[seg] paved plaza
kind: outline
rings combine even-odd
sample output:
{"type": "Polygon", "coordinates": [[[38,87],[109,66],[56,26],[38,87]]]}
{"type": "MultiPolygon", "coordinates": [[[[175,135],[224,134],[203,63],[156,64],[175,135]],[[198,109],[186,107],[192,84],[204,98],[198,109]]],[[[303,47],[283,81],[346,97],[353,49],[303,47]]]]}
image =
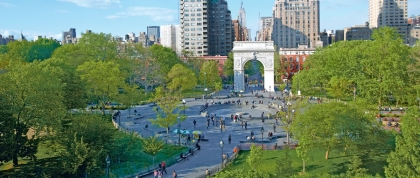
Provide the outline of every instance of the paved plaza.
{"type": "MultiPolygon", "coordinates": [[[[206,169],[210,169],[221,164],[221,149],[218,143],[223,140],[225,144],[223,152],[232,156],[233,148],[241,143],[238,141],[247,141],[246,137],[249,136],[252,130],[255,134],[255,138],[261,140],[261,127],[264,127],[263,138],[266,140],[268,132],[273,132],[273,123],[276,123],[274,118],[267,119],[268,113],[275,114],[277,109],[267,107],[269,102],[281,105],[282,100],[270,100],[269,95],[283,99],[282,95],[279,91],[275,92],[262,92],[262,87],[252,87],[244,92],[242,97],[233,97],[226,99],[214,99],[215,102],[221,101],[222,105],[215,105],[209,104],[208,114],[215,113],[218,121],[222,116],[226,121],[226,128],[221,133],[219,125],[214,126],[210,120],[210,126],[207,130],[207,121],[204,114],[200,115],[199,109],[207,101],[200,99],[185,99],[187,108],[185,113],[188,117],[185,121],[181,122],[181,129],[185,129],[193,131],[196,130],[202,131],[204,136],[209,141],[200,141],[201,150],[196,151],[193,156],[191,156],[186,160],[180,162],[167,168],[168,174],[162,177],[171,177],[171,174],[175,169],[179,177],[196,177],[204,173],[206,169]],[[247,121],[248,125],[248,130],[241,129],[241,122],[232,122],[230,118],[231,114],[237,113],[242,113],[244,118],[240,121],[247,121]],[[235,101],[240,100],[242,104],[223,104],[226,100],[235,101]],[[253,99],[256,102],[255,109],[251,109],[253,99]],[[261,119],[262,112],[264,112],[265,122],[263,123],[261,119]],[[228,143],[228,137],[230,133],[232,140],[231,144],[228,143]],[[257,93],[265,98],[258,98],[254,96],[257,93]],[[197,123],[195,129],[193,122],[195,119],[197,123]],[[248,105],[244,105],[245,100],[249,102],[248,105]],[[252,94],[251,90],[258,90],[252,94]],[[264,104],[258,104],[260,100],[264,104]],[[248,117],[252,115],[253,120],[248,117]]],[[[136,106],[137,113],[142,117],[137,116],[127,117],[129,114],[127,110],[122,112],[121,122],[121,126],[126,129],[138,132],[144,136],[151,136],[160,131],[165,131],[165,129],[159,127],[151,124],[147,119],[156,117],[153,106],[147,105],[136,106]],[[148,129],[143,128],[148,124],[148,129]]],[[[281,125],[278,125],[274,134],[284,136],[283,138],[275,139],[268,143],[263,143],[271,146],[277,144],[282,146],[286,134],[281,127],[281,125]]],[[[230,90],[224,90],[220,92],[221,96],[226,96],[230,94],[230,90]]],[[[178,136],[173,134],[169,141],[178,140],[178,136]]],[[[178,127],[175,125],[170,128],[172,132],[178,127]]],[[[208,99],[208,102],[211,103],[212,99],[208,99]]],[[[213,98],[219,95],[215,94],[213,98]]],[[[133,114],[134,109],[130,111],[133,114]]],[[[147,177],[154,177],[152,175],[147,177]]]]}

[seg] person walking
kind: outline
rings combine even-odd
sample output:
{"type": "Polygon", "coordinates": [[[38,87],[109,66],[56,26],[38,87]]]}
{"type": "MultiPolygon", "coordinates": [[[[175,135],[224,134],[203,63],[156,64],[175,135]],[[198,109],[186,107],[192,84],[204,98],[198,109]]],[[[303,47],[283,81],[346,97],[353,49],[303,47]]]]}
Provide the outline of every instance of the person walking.
{"type": "Polygon", "coordinates": [[[214,127],[215,124],[214,123],[215,120],[213,116],[211,119],[214,127]]]}
{"type": "Polygon", "coordinates": [[[172,174],[172,178],[177,178],[177,174],[175,170],[174,170],[172,174]]]}
{"type": "Polygon", "coordinates": [[[242,131],[244,128],[244,121],[242,121],[241,123],[242,131]]]}
{"type": "Polygon", "coordinates": [[[273,129],[275,133],[276,131],[276,126],[273,122],[273,129]]]}
{"type": "Polygon", "coordinates": [[[196,126],[196,120],[194,118],[193,125],[194,123],[194,129],[196,126]]]}
{"type": "Polygon", "coordinates": [[[161,164],[162,170],[162,175],[164,171],[166,175],[167,173],[166,168],[166,164],[164,160],[161,164]]]}
{"type": "Polygon", "coordinates": [[[206,177],[210,177],[210,172],[207,168],[206,171],[206,177]]]}
{"type": "Polygon", "coordinates": [[[228,139],[228,143],[231,144],[231,135],[229,133],[228,139]]]}
{"type": "Polygon", "coordinates": [[[208,119],[207,124],[207,130],[209,128],[210,122],[208,119]]]}
{"type": "Polygon", "coordinates": [[[245,122],[245,130],[247,130],[247,122],[245,122]]]}
{"type": "Polygon", "coordinates": [[[220,132],[222,132],[223,126],[223,124],[220,124],[220,132]]]}

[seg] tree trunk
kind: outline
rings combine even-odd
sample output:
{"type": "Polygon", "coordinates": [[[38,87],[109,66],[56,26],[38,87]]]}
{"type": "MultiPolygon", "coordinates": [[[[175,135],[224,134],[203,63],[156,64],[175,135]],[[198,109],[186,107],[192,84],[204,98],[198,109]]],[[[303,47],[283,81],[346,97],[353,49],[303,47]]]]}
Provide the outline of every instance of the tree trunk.
{"type": "Polygon", "coordinates": [[[328,147],[326,152],[325,159],[328,160],[329,156],[329,154],[330,148],[328,147]]]}
{"type": "Polygon", "coordinates": [[[288,146],[290,142],[289,137],[289,132],[288,130],[286,136],[287,144],[288,146]]]}
{"type": "Polygon", "coordinates": [[[353,86],[353,98],[354,102],[356,99],[356,95],[357,89],[355,83],[353,86]]]}
{"type": "Polygon", "coordinates": [[[303,167],[302,172],[305,173],[305,168],[306,164],[305,166],[305,161],[306,160],[302,159],[303,163],[303,167]]]}

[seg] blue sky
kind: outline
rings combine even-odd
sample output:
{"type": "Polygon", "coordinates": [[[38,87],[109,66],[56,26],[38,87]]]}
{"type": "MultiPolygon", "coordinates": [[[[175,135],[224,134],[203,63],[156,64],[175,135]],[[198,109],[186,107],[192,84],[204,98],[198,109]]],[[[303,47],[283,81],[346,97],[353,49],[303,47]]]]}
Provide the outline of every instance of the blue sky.
{"type": "MultiPolygon", "coordinates": [[[[87,29],[97,32],[102,32],[122,36],[130,32],[134,32],[137,36],[142,31],[146,31],[146,27],[156,25],[178,24],[178,0],[0,0],[0,15],[2,18],[0,24],[0,32],[3,36],[20,34],[21,30],[28,39],[33,39],[35,35],[41,35],[61,39],[61,32],[69,30],[69,28],[75,28],[78,36],[87,29]]],[[[368,20],[368,0],[321,0],[321,32],[323,29],[332,30],[341,29],[355,25],[362,24],[368,20]]],[[[253,38],[258,28],[258,17],[260,12],[261,16],[271,16],[274,0],[243,0],[244,5],[247,15],[247,22],[248,28],[251,28],[253,38]]],[[[408,15],[420,15],[420,0],[408,0],[409,10],[408,15]]],[[[241,4],[241,0],[228,0],[229,8],[232,12],[233,19],[236,19],[241,4]]]]}

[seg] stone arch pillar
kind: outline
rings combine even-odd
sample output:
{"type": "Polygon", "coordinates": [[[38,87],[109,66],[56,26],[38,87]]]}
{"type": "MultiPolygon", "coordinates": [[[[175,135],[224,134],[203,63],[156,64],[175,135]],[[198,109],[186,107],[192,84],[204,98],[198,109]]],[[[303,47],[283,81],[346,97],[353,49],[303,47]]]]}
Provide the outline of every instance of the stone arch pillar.
{"type": "Polygon", "coordinates": [[[245,91],[244,70],[245,63],[251,60],[258,60],[263,64],[264,68],[264,88],[268,91],[275,91],[274,80],[274,51],[275,53],[274,45],[272,41],[234,41],[234,47],[232,51],[234,56],[234,91],[245,91]]]}

